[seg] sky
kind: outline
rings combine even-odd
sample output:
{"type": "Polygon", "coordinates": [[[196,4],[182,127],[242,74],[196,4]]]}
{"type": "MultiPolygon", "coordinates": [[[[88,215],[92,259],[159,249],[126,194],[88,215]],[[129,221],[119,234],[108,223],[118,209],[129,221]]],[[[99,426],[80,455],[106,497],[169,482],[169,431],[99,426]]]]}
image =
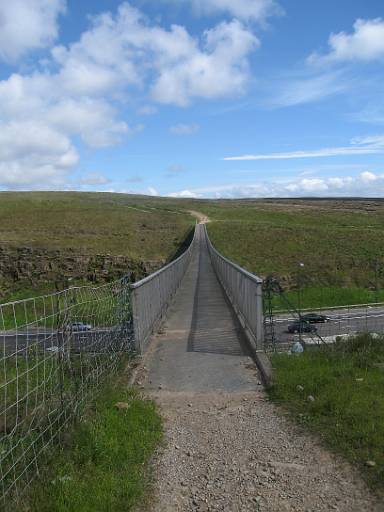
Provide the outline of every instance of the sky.
{"type": "Polygon", "coordinates": [[[260,197],[340,197],[349,196],[384,197],[384,5],[382,0],[140,0],[121,1],[113,0],[0,0],[0,190],[60,190],[105,191],[179,197],[219,198],[260,197]]]}

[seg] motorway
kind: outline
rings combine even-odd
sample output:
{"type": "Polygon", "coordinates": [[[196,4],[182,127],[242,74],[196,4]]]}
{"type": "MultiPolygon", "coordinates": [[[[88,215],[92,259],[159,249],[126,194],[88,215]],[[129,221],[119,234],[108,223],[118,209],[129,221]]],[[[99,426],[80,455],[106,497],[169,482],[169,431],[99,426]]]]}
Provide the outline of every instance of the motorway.
{"type": "MultiPolygon", "coordinates": [[[[384,333],[384,306],[375,307],[371,306],[366,307],[346,308],[323,310],[320,313],[330,318],[330,322],[313,324],[317,329],[318,334],[324,339],[331,336],[347,334],[359,332],[367,332],[384,333]]],[[[290,314],[285,314],[274,317],[274,323],[276,339],[279,343],[290,343],[297,340],[299,336],[287,332],[287,327],[295,318],[290,314]]],[[[303,338],[311,335],[308,333],[303,333],[303,338]]]]}
{"type": "Polygon", "coordinates": [[[118,337],[123,337],[123,333],[119,336],[110,336],[115,332],[115,328],[100,328],[87,331],[82,331],[64,334],[60,331],[50,330],[44,330],[28,332],[22,331],[16,332],[0,332],[0,341],[3,353],[9,355],[16,353],[21,354],[27,350],[34,351],[39,351],[44,350],[54,352],[58,352],[63,345],[66,351],[69,347],[73,353],[83,352],[104,352],[115,346],[118,337]]]}
{"type": "MultiPolygon", "coordinates": [[[[115,329],[103,327],[87,331],[73,332],[71,336],[54,330],[37,330],[29,332],[21,331],[16,333],[11,331],[0,332],[0,342],[3,347],[3,354],[22,353],[27,349],[32,350],[46,350],[54,352],[63,346],[64,339],[66,348],[70,348],[72,352],[104,352],[118,341],[119,336],[111,336],[115,329]]],[[[358,332],[367,332],[384,333],[384,307],[368,307],[345,308],[326,310],[320,312],[329,317],[331,321],[324,323],[313,324],[317,329],[318,334],[327,341],[328,337],[337,335],[352,334],[358,332]]],[[[299,339],[299,334],[288,333],[287,326],[296,319],[290,314],[281,314],[274,317],[274,329],[277,343],[284,344],[290,344],[299,339]]],[[[309,333],[302,333],[303,339],[312,337],[309,333]]]]}

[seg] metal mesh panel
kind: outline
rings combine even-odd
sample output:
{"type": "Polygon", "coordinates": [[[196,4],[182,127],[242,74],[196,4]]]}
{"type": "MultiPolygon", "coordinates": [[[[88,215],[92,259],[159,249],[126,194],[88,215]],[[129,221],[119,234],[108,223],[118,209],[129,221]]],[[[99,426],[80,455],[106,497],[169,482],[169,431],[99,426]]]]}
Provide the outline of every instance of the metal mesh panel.
{"type": "Polygon", "coordinates": [[[47,449],[60,435],[67,425],[80,411],[88,395],[92,394],[103,377],[115,371],[124,354],[133,347],[128,279],[121,280],[99,287],[75,287],[58,293],[0,305],[0,340],[1,344],[0,389],[0,461],[1,505],[5,505],[21,494],[38,474],[47,449]]]}
{"type": "Polygon", "coordinates": [[[171,301],[187,269],[196,246],[196,229],[193,239],[187,250],[178,258],[155,273],[134,284],[131,284],[133,317],[136,350],[141,353],[145,352],[149,337],[161,320],[171,301]]]}
{"type": "Polygon", "coordinates": [[[250,335],[251,340],[254,342],[255,349],[259,350],[263,349],[264,330],[263,325],[262,286],[263,281],[258,277],[250,273],[221,255],[214,247],[209,239],[206,229],[205,233],[209,252],[214,269],[243,325],[250,335]]]}

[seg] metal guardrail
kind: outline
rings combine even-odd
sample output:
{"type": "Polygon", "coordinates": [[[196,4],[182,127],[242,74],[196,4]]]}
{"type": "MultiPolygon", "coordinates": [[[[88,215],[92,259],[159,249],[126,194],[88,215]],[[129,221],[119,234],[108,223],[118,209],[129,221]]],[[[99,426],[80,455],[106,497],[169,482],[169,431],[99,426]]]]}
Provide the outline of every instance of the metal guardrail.
{"type": "Polygon", "coordinates": [[[256,350],[263,350],[264,336],[262,290],[263,280],[247,271],[223,256],[215,249],[209,238],[206,228],[205,233],[208,249],[214,269],[245,330],[253,344],[256,350]]]}
{"type": "Polygon", "coordinates": [[[135,350],[139,353],[144,353],[150,336],[162,319],[174,294],[178,288],[190,262],[196,243],[196,230],[195,228],[194,236],[187,250],[179,257],[158,271],[139,281],[130,285],[134,335],[135,341],[135,350]]]}

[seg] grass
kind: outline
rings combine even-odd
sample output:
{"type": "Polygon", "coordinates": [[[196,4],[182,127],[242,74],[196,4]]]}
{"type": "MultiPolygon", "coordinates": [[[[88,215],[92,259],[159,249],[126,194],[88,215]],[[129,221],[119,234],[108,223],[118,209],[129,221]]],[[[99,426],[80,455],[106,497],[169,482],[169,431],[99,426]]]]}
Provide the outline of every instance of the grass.
{"type": "Polygon", "coordinates": [[[378,295],[383,299],[384,276],[384,202],[377,200],[291,200],[261,201],[218,202],[214,205],[204,205],[200,208],[214,221],[207,226],[212,241],[219,251],[248,270],[263,277],[271,273],[278,278],[285,290],[292,292],[291,298],[295,298],[296,289],[300,287],[303,291],[303,307],[317,307],[376,301],[378,295]],[[302,268],[298,263],[305,263],[302,268]]]}
{"type": "MultiPolygon", "coordinates": [[[[300,293],[300,302],[301,308],[324,308],[343,305],[366,304],[378,302],[384,302],[384,290],[377,290],[379,291],[353,287],[349,288],[329,287],[314,287],[303,288],[300,293]]],[[[297,310],[299,307],[299,298],[297,290],[291,290],[285,294],[290,303],[294,305],[297,310]]],[[[274,308],[287,310],[287,303],[278,296],[275,296],[273,302],[274,308]]]]}
{"type": "Polygon", "coordinates": [[[122,194],[62,192],[1,192],[0,197],[0,242],[2,247],[15,248],[26,247],[50,249],[90,255],[97,254],[125,255],[138,260],[168,260],[176,251],[194,222],[193,218],[185,212],[181,214],[174,205],[172,210],[160,201],[149,197],[122,194]]]}
{"type": "Polygon", "coordinates": [[[152,401],[145,400],[134,390],[125,388],[120,382],[106,387],[90,409],[84,421],[79,423],[65,445],[54,453],[53,461],[43,473],[41,478],[32,488],[24,503],[20,505],[20,511],[37,512],[89,512],[99,510],[118,512],[127,512],[140,502],[148,498],[148,488],[150,481],[148,463],[156,447],[162,439],[162,429],[161,420],[152,401]],[[118,402],[125,402],[129,405],[128,409],[118,409],[113,406],[118,402]]]}
{"type": "Polygon", "coordinates": [[[171,206],[164,200],[142,196],[122,194],[59,192],[0,192],[0,301],[5,302],[29,295],[38,295],[45,292],[69,287],[68,278],[72,279],[71,284],[80,284],[92,278],[96,270],[100,282],[116,279],[132,271],[137,279],[146,274],[143,264],[155,269],[171,259],[179,251],[194,223],[193,217],[186,211],[180,211],[176,200],[171,206]]]}
{"type": "Polygon", "coordinates": [[[373,339],[368,335],[361,335],[346,341],[340,342],[326,350],[319,348],[309,349],[299,356],[292,356],[285,354],[272,355],[272,364],[274,368],[274,382],[269,391],[271,399],[281,404],[303,425],[318,433],[331,448],[342,454],[350,461],[358,466],[369,483],[377,490],[384,491],[384,452],[383,448],[384,430],[384,399],[382,391],[384,384],[384,339],[373,339]],[[366,465],[366,461],[372,461],[376,464],[372,468],[366,465]],[[313,402],[307,400],[308,395],[315,397],[313,402]]]}
{"type": "MultiPolygon", "coordinates": [[[[192,209],[208,215],[212,221],[208,226],[210,237],[219,251],[248,270],[263,277],[269,274],[275,275],[294,301],[298,286],[303,290],[302,307],[323,307],[375,301],[384,297],[384,233],[384,201],[371,199],[299,200],[200,200],[151,197],[122,194],[54,192],[0,193],[0,244],[7,250],[17,250],[23,247],[59,251],[62,258],[84,255],[128,256],[135,263],[154,262],[160,265],[176,254],[194,220],[188,212],[192,209]]],[[[0,282],[0,288],[7,291],[2,300],[28,295],[33,287],[36,293],[53,287],[54,277],[50,282],[33,283],[14,281],[0,282]]],[[[87,276],[78,276],[73,268],[73,279],[80,280],[87,276]]],[[[57,277],[62,279],[66,273],[56,270],[57,277]]]]}

